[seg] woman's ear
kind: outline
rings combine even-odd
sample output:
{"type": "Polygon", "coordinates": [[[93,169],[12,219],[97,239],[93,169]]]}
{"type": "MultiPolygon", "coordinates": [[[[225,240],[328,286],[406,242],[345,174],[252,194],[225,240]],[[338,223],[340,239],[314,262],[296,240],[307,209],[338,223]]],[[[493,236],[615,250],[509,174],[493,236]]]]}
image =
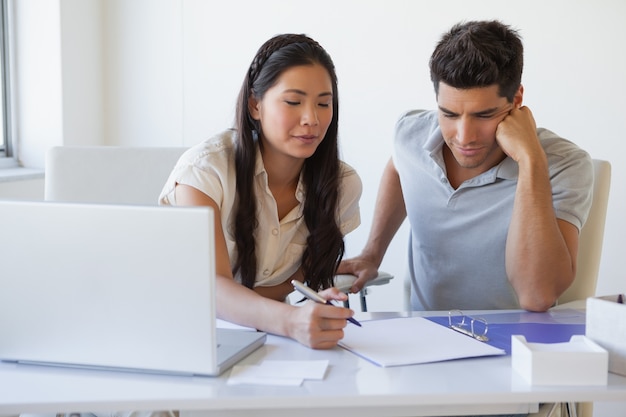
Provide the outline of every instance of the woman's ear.
{"type": "Polygon", "coordinates": [[[248,110],[252,119],[256,120],[260,120],[259,101],[255,98],[253,94],[252,93],[248,99],[248,110]]]}

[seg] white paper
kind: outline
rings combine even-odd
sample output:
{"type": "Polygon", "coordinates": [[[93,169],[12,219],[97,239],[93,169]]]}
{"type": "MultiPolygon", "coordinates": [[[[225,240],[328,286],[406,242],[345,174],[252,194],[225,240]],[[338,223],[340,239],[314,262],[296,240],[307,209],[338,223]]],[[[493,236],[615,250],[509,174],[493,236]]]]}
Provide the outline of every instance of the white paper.
{"type": "Polygon", "coordinates": [[[257,331],[256,329],[249,327],[243,326],[230,322],[220,319],[216,319],[216,328],[231,329],[239,330],[252,331],[257,331]]]}
{"type": "Polygon", "coordinates": [[[291,361],[265,360],[259,365],[258,374],[263,376],[274,377],[279,377],[322,380],[324,377],[329,364],[329,360],[313,360],[291,361]]]}
{"type": "Polygon", "coordinates": [[[270,385],[289,386],[298,386],[302,384],[304,380],[309,379],[320,380],[324,378],[329,362],[328,360],[296,361],[287,361],[267,360],[258,365],[238,365],[234,366],[230,374],[228,382],[229,385],[242,384],[270,385]]]}
{"type": "Polygon", "coordinates": [[[422,317],[411,317],[383,320],[363,321],[361,327],[347,325],[344,329],[344,337],[340,343],[340,346],[380,366],[384,367],[417,364],[473,357],[497,355],[504,355],[505,351],[492,346],[422,317]]]}
{"type": "Polygon", "coordinates": [[[299,386],[305,381],[301,378],[281,378],[283,377],[274,378],[266,376],[260,376],[258,373],[259,366],[255,365],[235,365],[232,369],[227,384],[230,385],[246,384],[263,385],[290,386],[299,386]]]}

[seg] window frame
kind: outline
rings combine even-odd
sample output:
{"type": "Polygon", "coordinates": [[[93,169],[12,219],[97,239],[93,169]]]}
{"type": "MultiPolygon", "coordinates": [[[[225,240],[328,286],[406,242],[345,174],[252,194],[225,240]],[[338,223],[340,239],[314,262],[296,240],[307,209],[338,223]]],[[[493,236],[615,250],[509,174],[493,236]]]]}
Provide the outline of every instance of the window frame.
{"type": "Polygon", "coordinates": [[[0,168],[4,167],[15,166],[14,151],[12,132],[11,102],[10,53],[10,34],[9,30],[10,26],[9,17],[9,0],[0,0],[0,102],[1,132],[2,136],[0,142],[0,168]]]}

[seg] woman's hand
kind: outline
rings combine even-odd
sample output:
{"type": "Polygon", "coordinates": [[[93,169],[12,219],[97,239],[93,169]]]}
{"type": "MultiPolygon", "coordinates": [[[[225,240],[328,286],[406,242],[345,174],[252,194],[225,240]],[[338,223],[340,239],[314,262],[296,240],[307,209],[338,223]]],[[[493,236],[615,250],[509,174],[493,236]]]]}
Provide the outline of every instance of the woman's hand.
{"type": "MultiPolygon", "coordinates": [[[[353,316],[354,312],[350,309],[332,305],[317,303],[313,301],[307,300],[301,307],[294,307],[294,313],[289,319],[289,336],[306,346],[316,349],[328,349],[334,347],[344,336],[343,329],[347,324],[347,319],[353,316]]],[[[344,301],[349,297],[335,288],[330,288],[320,292],[320,295],[327,300],[335,300],[340,302],[344,301]]]]}

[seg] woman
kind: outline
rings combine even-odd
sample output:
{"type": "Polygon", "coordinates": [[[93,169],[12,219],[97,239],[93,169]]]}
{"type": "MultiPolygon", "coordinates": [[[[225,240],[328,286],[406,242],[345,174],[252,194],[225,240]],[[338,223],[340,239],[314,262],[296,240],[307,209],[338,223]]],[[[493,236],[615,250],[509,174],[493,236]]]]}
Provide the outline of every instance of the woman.
{"type": "Polygon", "coordinates": [[[354,314],[350,309],[309,302],[299,308],[284,302],[293,289],[290,280],[296,279],[323,293],[323,298],[342,301],[348,296],[332,287],[333,277],[344,252],[343,236],[358,226],[360,221],[358,203],[362,188],[361,180],[353,169],[338,159],[338,106],[337,79],[332,59],[317,42],[304,35],[285,34],[270,38],[258,51],[249,68],[240,91],[237,106],[235,128],[224,132],[188,150],[177,163],[160,196],[160,204],[211,206],[214,212],[217,267],[217,313],[220,318],[271,333],[290,337],[311,348],[332,348],[342,338],[347,319],[354,314]]]}

